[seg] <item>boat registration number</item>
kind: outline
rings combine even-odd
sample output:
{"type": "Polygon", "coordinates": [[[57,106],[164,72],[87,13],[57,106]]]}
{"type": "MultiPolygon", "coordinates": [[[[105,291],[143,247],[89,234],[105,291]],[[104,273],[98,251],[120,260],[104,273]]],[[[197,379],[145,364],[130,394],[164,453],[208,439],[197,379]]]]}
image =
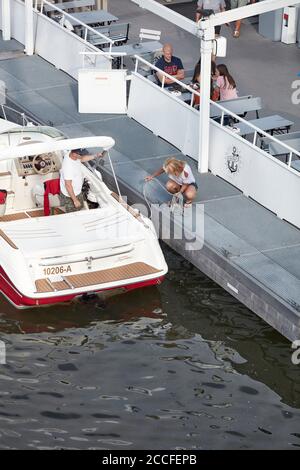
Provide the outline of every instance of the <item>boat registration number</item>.
{"type": "Polygon", "coordinates": [[[44,276],[55,275],[70,273],[72,272],[72,269],[70,265],[60,265],[58,266],[48,267],[43,269],[44,276]]]}

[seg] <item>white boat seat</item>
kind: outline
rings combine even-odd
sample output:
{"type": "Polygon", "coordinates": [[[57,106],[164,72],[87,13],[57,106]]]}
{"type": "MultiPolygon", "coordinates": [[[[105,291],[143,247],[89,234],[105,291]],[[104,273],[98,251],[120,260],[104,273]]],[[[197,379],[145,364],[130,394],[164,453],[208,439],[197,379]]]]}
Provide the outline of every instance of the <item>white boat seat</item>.
{"type": "MultiPolygon", "coordinates": [[[[32,197],[36,208],[43,208],[44,206],[44,191],[45,193],[44,185],[41,183],[37,183],[32,189],[32,197]]],[[[60,207],[61,205],[60,199],[58,195],[49,194],[49,203],[51,208],[54,207],[60,207]]]]}

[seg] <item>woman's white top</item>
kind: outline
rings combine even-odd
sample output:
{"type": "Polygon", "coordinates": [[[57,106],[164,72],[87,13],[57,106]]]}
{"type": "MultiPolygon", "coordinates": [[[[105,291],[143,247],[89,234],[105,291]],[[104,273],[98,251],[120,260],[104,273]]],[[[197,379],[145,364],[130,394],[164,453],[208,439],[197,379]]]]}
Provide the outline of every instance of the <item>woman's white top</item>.
{"type": "Polygon", "coordinates": [[[166,167],[163,167],[165,172],[167,173],[170,179],[171,179],[180,185],[186,184],[190,184],[195,183],[195,179],[191,169],[189,165],[186,162],[184,168],[182,172],[179,176],[176,176],[167,172],[165,168],[166,167]]]}

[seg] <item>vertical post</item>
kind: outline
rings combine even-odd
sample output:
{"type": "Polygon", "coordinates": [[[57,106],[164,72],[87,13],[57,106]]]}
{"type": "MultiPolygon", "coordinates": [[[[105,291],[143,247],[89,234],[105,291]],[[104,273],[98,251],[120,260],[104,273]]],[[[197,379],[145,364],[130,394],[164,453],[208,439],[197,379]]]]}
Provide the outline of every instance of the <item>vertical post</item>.
{"type": "Polygon", "coordinates": [[[10,4],[10,0],[2,0],[2,30],[3,40],[7,41],[11,39],[11,19],[10,4]]]}
{"type": "Polygon", "coordinates": [[[202,30],[202,35],[200,48],[201,52],[201,70],[200,91],[201,95],[199,112],[200,116],[199,123],[199,144],[198,167],[198,171],[205,174],[208,170],[209,150],[210,113],[210,99],[211,77],[211,65],[213,46],[213,41],[215,36],[214,27],[202,30]]]}
{"type": "Polygon", "coordinates": [[[106,10],[107,12],[108,6],[108,0],[96,0],[96,9],[99,10],[106,10]]]}
{"type": "Polygon", "coordinates": [[[28,55],[33,55],[34,51],[34,44],[33,23],[33,0],[25,0],[25,53],[28,55]]]}

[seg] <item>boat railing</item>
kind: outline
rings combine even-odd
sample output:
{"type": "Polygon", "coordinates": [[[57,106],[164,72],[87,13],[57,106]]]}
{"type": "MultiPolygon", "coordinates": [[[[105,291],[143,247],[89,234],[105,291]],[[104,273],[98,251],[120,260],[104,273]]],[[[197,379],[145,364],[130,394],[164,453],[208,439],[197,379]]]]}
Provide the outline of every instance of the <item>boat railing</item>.
{"type": "MultiPolygon", "coordinates": [[[[34,0],[34,9],[39,13],[47,16],[44,7],[46,5],[49,7],[48,10],[53,11],[59,13],[59,25],[64,26],[66,19],[76,20],[76,25],[81,26],[83,31],[82,39],[87,43],[94,48],[94,45],[88,41],[88,33],[90,32],[93,36],[97,36],[103,39],[105,43],[109,44],[109,51],[110,53],[115,42],[115,41],[93,28],[84,23],[76,18],[71,14],[66,12],[58,7],[54,4],[46,0],[34,0]]],[[[51,17],[48,18],[51,19],[51,17]]]]}
{"type": "MultiPolygon", "coordinates": [[[[225,124],[226,120],[225,117],[230,116],[235,124],[242,123],[253,130],[253,139],[249,143],[254,147],[258,148],[266,152],[266,149],[262,148],[264,137],[269,142],[273,142],[281,146],[283,150],[282,153],[288,155],[288,158],[286,164],[292,171],[296,171],[291,166],[294,154],[300,160],[300,152],[293,148],[283,141],[278,140],[275,136],[268,133],[259,128],[252,123],[248,121],[214,101],[210,100],[211,106],[219,109],[221,113],[218,124],[235,133],[234,124],[232,127],[225,124]],[[258,142],[258,137],[260,137],[260,142],[258,142]]],[[[135,72],[145,78],[144,75],[139,72],[139,66],[141,62],[149,68],[149,73],[158,72],[163,76],[160,85],[157,80],[155,82],[163,91],[165,88],[165,82],[166,78],[171,79],[174,83],[178,84],[183,92],[180,97],[173,95],[174,99],[181,101],[183,105],[188,106],[196,110],[193,106],[196,96],[200,97],[200,93],[187,84],[186,84],[163,71],[141,57],[135,54],[134,58],[136,59],[135,66],[135,72]],[[189,102],[187,103],[183,101],[182,96],[185,92],[190,94],[189,102]]],[[[275,160],[278,161],[276,157],[268,153],[269,156],[275,160]]],[[[216,122],[215,120],[211,119],[211,121],[216,122]]]]}
{"type": "Polygon", "coordinates": [[[33,125],[40,125],[40,123],[31,117],[30,117],[24,112],[19,111],[5,104],[1,104],[0,106],[1,118],[2,118],[7,121],[11,121],[24,127],[24,126],[33,125]]]}

